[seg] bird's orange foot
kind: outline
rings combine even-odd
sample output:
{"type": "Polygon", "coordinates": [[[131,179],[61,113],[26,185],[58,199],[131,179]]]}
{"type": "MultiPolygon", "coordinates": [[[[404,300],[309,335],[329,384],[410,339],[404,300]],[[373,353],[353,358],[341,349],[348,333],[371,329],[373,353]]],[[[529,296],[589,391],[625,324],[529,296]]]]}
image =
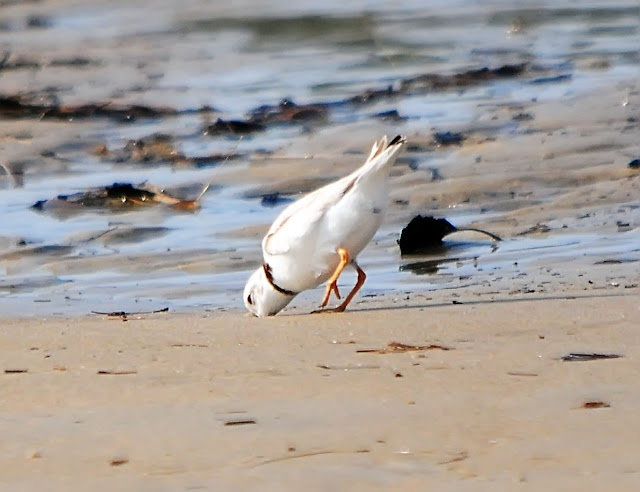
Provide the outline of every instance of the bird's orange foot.
{"type": "Polygon", "coordinates": [[[354,262],[352,262],[357,272],[358,276],[356,284],[352,290],[342,303],[337,308],[325,308],[329,298],[331,290],[335,288],[336,296],[340,298],[339,294],[337,291],[337,285],[335,285],[338,275],[334,275],[336,279],[332,279],[328,284],[326,294],[320,309],[312,312],[312,314],[317,313],[329,313],[344,312],[347,307],[355,295],[363,285],[366,278],[366,275],[362,269],[354,262]]]}
{"type": "Polygon", "coordinates": [[[340,313],[345,311],[345,308],[342,305],[335,308],[323,308],[316,310],[312,311],[311,314],[317,314],[336,313],[340,313]]]}

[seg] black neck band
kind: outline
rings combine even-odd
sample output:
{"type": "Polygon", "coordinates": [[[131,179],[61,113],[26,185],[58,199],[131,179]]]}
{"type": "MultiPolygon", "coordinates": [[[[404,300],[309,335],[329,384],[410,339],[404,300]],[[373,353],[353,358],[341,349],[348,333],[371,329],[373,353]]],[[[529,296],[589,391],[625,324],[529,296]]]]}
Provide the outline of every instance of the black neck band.
{"type": "Polygon", "coordinates": [[[270,265],[263,263],[263,267],[267,281],[276,291],[282,294],[289,296],[294,296],[298,294],[290,290],[285,289],[279,286],[274,282],[272,273],[270,265]]]}

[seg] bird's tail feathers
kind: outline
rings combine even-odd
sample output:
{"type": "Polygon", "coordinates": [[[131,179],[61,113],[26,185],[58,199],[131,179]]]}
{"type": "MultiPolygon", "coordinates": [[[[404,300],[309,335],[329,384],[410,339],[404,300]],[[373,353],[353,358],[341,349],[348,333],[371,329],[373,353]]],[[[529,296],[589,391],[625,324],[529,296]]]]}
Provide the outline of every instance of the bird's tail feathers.
{"type": "Polygon", "coordinates": [[[387,144],[387,139],[386,135],[373,144],[371,152],[366,162],[365,167],[366,170],[372,170],[375,168],[382,169],[388,166],[392,166],[400,150],[406,141],[406,136],[398,135],[387,144]]]}
{"type": "Polygon", "coordinates": [[[369,157],[368,157],[366,162],[370,161],[374,158],[378,156],[387,145],[387,138],[385,134],[379,141],[374,142],[369,157]]]}

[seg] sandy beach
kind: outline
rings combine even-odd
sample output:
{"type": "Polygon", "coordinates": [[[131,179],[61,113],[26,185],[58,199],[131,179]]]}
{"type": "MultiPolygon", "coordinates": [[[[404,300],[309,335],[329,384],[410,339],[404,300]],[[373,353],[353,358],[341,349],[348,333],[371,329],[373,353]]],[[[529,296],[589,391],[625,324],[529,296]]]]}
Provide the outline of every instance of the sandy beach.
{"type": "Polygon", "coordinates": [[[337,488],[343,490],[580,490],[596,488],[636,491],[640,478],[640,450],[634,437],[640,433],[639,309],[636,292],[628,295],[591,295],[578,298],[426,305],[402,309],[387,305],[338,315],[290,315],[267,319],[249,318],[241,314],[132,316],[127,320],[88,317],[61,319],[3,321],[1,330],[2,376],[0,471],[4,490],[277,490],[337,488]],[[585,361],[562,361],[570,353],[599,353],[620,358],[585,361]]]}
{"type": "MultiPolygon", "coordinates": [[[[637,4],[621,0],[604,7],[553,7],[541,1],[520,9],[502,2],[460,2],[432,14],[417,0],[398,10],[389,3],[370,13],[345,2],[330,2],[330,11],[316,11],[316,2],[300,2],[300,11],[291,11],[289,2],[246,2],[239,6],[189,0],[177,10],[175,2],[137,0],[114,10],[112,1],[1,2],[0,123],[0,491],[342,490],[535,491],[640,490],[640,269],[640,170],[640,108],[637,69],[637,4]],[[390,209],[380,230],[358,259],[369,279],[346,313],[314,315],[322,288],[301,293],[278,317],[254,319],[241,307],[244,279],[261,262],[259,242],[273,219],[293,199],[358,167],[375,138],[404,133],[410,142],[392,171],[390,209]],[[397,243],[402,228],[417,214],[445,217],[459,227],[478,227],[503,237],[499,243],[468,233],[454,234],[429,255],[401,256],[397,243]],[[170,193],[200,194],[197,206],[185,211],[165,206],[69,203],[114,183],[147,183],[170,193]],[[443,144],[437,134],[460,140],[443,144]],[[123,311],[125,316],[92,313],[123,311]]],[[[339,281],[343,293],[356,277],[348,271],[339,281]]]]}

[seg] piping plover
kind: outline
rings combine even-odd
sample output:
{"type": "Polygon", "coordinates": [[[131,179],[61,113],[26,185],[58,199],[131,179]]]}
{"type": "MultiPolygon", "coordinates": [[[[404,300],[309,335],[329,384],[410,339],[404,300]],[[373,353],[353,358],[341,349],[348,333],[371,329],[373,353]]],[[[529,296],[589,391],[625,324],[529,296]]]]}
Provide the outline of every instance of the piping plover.
{"type": "Polygon", "coordinates": [[[398,135],[388,143],[386,136],[374,144],[370,154],[364,165],[344,178],[318,189],[288,206],[277,218],[262,241],[263,263],[250,277],[244,289],[244,302],[249,311],[259,317],[275,315],[285,307],[299,293],[328,281],[321,307],[325,308],[332,292],[340,299],[337,281],[346,266],[351,265],[357,272],[357,282],[352,290],[338,307],[324,311],[343,312],[364,283],[366,275],[356,262],[356,258],[373,237],[380,225],[388,205],[389,183],[389,172],[406,141],[406,137],[398,135]]]}

